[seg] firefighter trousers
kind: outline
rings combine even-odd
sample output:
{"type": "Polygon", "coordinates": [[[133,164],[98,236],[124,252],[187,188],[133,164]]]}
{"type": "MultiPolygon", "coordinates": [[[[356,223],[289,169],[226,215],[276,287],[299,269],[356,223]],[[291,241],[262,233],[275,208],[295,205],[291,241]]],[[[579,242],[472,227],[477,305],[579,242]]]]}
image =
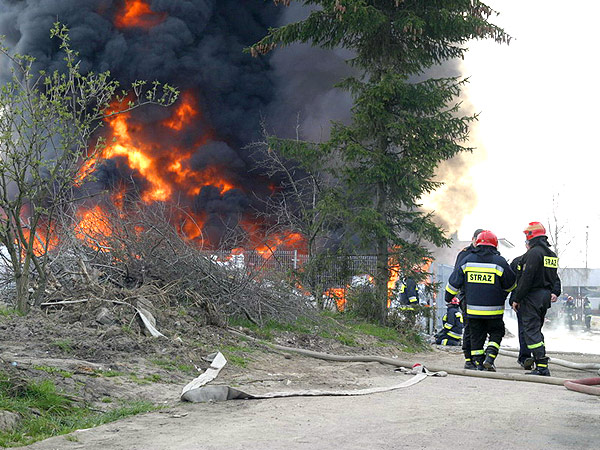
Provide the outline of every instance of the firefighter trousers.
{"type": "Polygon", "coordinates": [[[495,359],[498,353],[502,339],[505,334],[505,329],[502,316],[495,318],[469,318],[469,324],[471,331],[471,352],[472,358],[476,361],[482,361],[486,354],[495,359]],[[485,342],[489,335],[488,347],[484,350],[485,342]]]}
{"type": "Polygon", "coordinates": [[[547,311],[551,304],[550,301],[551,294],[549,290],[541,289],[537,289],[529,293],[525,296],[520,304],[519,308],[523,325],[525,342],[529,350],[531,350],[536,361],[540,360],[545,358],[545,348],[544,337],[542,329],[547,311]]]}
{"type": "Polygon", "coordinates": [[[464,320],[464,326],[463,333],[462,348],[464,356],[466,361],[471,361],[471,331],[469,325],[469,320],[463,312],[464,320]]]}
{"type": "Polygon", "coordinates": [[[519,344],[519,351],[518,362],[524,362],[528,358],[532,356],[531,350],[527,347],[527,343],[525,341],[524,331],[524,327],[522,319],[522,314],[520,310],[518,310],[517,313],[518,330],[519,344]]]}

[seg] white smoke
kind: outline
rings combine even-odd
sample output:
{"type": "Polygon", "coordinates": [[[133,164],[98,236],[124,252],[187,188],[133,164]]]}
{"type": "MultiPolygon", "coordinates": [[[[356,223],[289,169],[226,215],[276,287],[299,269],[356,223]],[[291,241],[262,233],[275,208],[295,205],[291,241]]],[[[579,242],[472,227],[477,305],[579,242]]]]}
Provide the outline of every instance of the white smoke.
{"type": "MultiPolygon", "coordinates": [[[[563,321],[552,324],[548,323],[543,328],[544,340],[546,348],[548,352],[574,352],[592,354],[600,354],[600,334],[596,331],[588,331],[579,324],[574,324],[572,331],[563,321]]],[[[507,330],[515,336],[503,339],[502,344],[504,346],[515,348],[519,348],[518,333],[518,327],[515,313],[507,311],[504,316],[504,320],[507,330]]]]}

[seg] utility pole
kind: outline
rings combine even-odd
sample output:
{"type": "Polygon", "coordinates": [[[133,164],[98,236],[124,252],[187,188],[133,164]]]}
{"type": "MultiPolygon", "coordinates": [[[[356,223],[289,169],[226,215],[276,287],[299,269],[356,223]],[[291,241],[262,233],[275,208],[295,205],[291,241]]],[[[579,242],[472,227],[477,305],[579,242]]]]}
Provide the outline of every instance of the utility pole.
{"type": "Polygon", "coordinates": [[[588,266],[588,242],[589,226],[586,225],[586,230],[585,249],[585,267],[587,270],[588,266]]]}

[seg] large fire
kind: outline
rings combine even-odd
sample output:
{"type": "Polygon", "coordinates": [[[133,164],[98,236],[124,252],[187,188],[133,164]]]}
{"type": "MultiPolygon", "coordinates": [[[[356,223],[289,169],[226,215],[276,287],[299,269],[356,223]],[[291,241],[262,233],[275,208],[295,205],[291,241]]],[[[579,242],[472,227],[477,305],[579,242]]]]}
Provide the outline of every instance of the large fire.
{"type": "MultiPolygon", "coordinates": [[[[83,185],[103,160],[114,160],[119,168],[127,167],[135,180],[140,200],[147,204],[161,202],[176,205],[183,199],[181,206],[173,216],[181,235],[201,246],[209,243],[204,240],[204,227],[208,220],[206,212],[194,212],[192,206],[205,188],[222,196],[235,189],[244,190],[234,175],[228,175],[227,168],[216,163],[194,164],[194,158],[202,155],[203,147],[219,140],[216,134],[208,125],[202,113],[199,99],[202,95],[193,89],[183,93],[166,118],[149,124],[140,120],[133,111],[113,115],[106,119],[104,136],[108,145],[101,153],[82,166],[75,183],[78,187],[83,185]]],[[[246,233],[245,249],[254,251],[266,260],[272,258],[277,250],[283,248],[304,251],[305,241],[301,234],[292,232],[265,235],[263,223],[254,217],[242,216],[234,227],[238,227],[246,233]]],[[[102,252],[110,251],[109,237],[115,233],[106,210],[99,204],[94,206],[82,205],[77,213],[77,223],[74,227],[75,236],[92,248],[102,252]]],[[[167,20],[167,13],[152,11],[149,0],[124,0],[114,17],[114,26],[120,29],[135,28],[149,29],[167,20]]],[[[110,188],[112,204],[123,214],[127,212],[128,186],[131,180],[121,180],[110,188]]],[[[327,289],[325,295],[334,298],[338,309],[342,312],[346,306],[347,287],[327,289]]],[[[393,265],[388,283],[389,296],[388,305],[399,277],[399,267],[393,265]]],[[[43,253],[47,239],[36,240],[36,253],[43,253]]],[[[241,254],[245,250],[238,247],[242,242],[235,241],[231,255],[241,254]]],[[[266,179],[268,191],[274,192],[278,188],[266,179]]],[[[51,239],[47,246],[53,248],[58,244],[51,239]]],[[[123,109],[123,104],[115,104],[113,109],[123,109]]]]}
{"type": "Polygon", "coordinates": [[[118,28],[127,28],[131,27],[150,28],[161,23],[166,19],[167,15],[166,13],[158,13],[151,10],[150,6],[146,0],[126,0],[123,9],[118,12],[115,18],[115,26],[118,28]]]}

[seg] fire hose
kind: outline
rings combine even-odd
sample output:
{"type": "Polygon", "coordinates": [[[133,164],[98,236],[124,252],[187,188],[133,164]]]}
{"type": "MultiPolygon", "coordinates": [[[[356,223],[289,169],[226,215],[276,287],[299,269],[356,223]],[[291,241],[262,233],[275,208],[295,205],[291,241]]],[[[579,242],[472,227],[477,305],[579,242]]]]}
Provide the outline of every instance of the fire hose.
{"type": "MultiPolygon", "coordinates": [[[[529,382],[556,385],[562,386],[566,380],[562,378],[531,375],[468,370],[427,365],[427,369],[433,372],[445,372],[449,374],[463,376],[504,380],[529,382]]],[[[270,348],[284,352],[297,354],[323,360],[345,362],[376,362],[397,367],[413,367],[416,363],[387,357],[375,356],[366,356],[354,355],[350,356],[329,354],[274,344],[267,344],[270,348]]],[[[227,329],[232,333],[254,341],[259,341],[257,339],[230,328],[227,329]]]]}
{"type": "MultiPolygon", "coordinates": [[[[190,382],[183,390],[181,400],[196,402],[228,400],[239,398],[268,398],[293,396],[352,395],[363,395],[397,389],[417,383],[428,376],[444,376],[448,374],[471,377],[518,381],[564,386],[570,390],[593,395],[600,395],[600,378],[591,378],[579,380],[571,380],[555,377],[469,370],[429,366],[425,368],[418,364],[389,357],[352,355],[351,356],[330,354],[303,349],[272,344],[267,344],[271,349],[329,361],[350,362],[376,362],[402,368],[419,366],[419,370],[413,371],[414,378],[396,386],[385,388],[376,388],[366,389],[358,392],[346,391],[337,391],[333,392],[321,391],[280,392],[261,395],[252,395],[227,386],[205,386],[205,384],[215,377],[221,369],[223,364],[212,366],[206,372],[190,382]]],[[[596,368],[594,364],[581,364],[558,360],[563,365],[569,364],[570,367],[587,370],[596,368]]],[[[259,340],[233,329],[229,328],[230,332],[253,341],[259,340]]],[[[515,356],[514,352],[501,350],[502,355],[515,356]]]]}
{"type": "MultiPolygon", "coordinates": [[[[597,370],[600,375],[600,364],[596,363],[577,363],[556,358],[550,356],[550,361],[554,364],[573,369],[582,370],[597,370]]],[[[518,358],[519,354],[520,353],[507,350],[503,348],[499,350],[499,354],[516,358],[518,358]]]]}
{"type": "MultiPolygon", "coordinates": [[[[594,378],[589,378],[574,380],[565,380],[563,384],[567,389],[586,394],[600,396],[600,377],[592,377],[594,378]]],[[[576,363],[552,357],[550,357],[550,360],[553,364],[579,370],[598,370],[598,374],[600,375],[600,364],[594,363],[576,363]]],[[[518,352],[514,352],[502,349],[498,352],[502,355],[514,357],[518,358],[518,352]]]]}

